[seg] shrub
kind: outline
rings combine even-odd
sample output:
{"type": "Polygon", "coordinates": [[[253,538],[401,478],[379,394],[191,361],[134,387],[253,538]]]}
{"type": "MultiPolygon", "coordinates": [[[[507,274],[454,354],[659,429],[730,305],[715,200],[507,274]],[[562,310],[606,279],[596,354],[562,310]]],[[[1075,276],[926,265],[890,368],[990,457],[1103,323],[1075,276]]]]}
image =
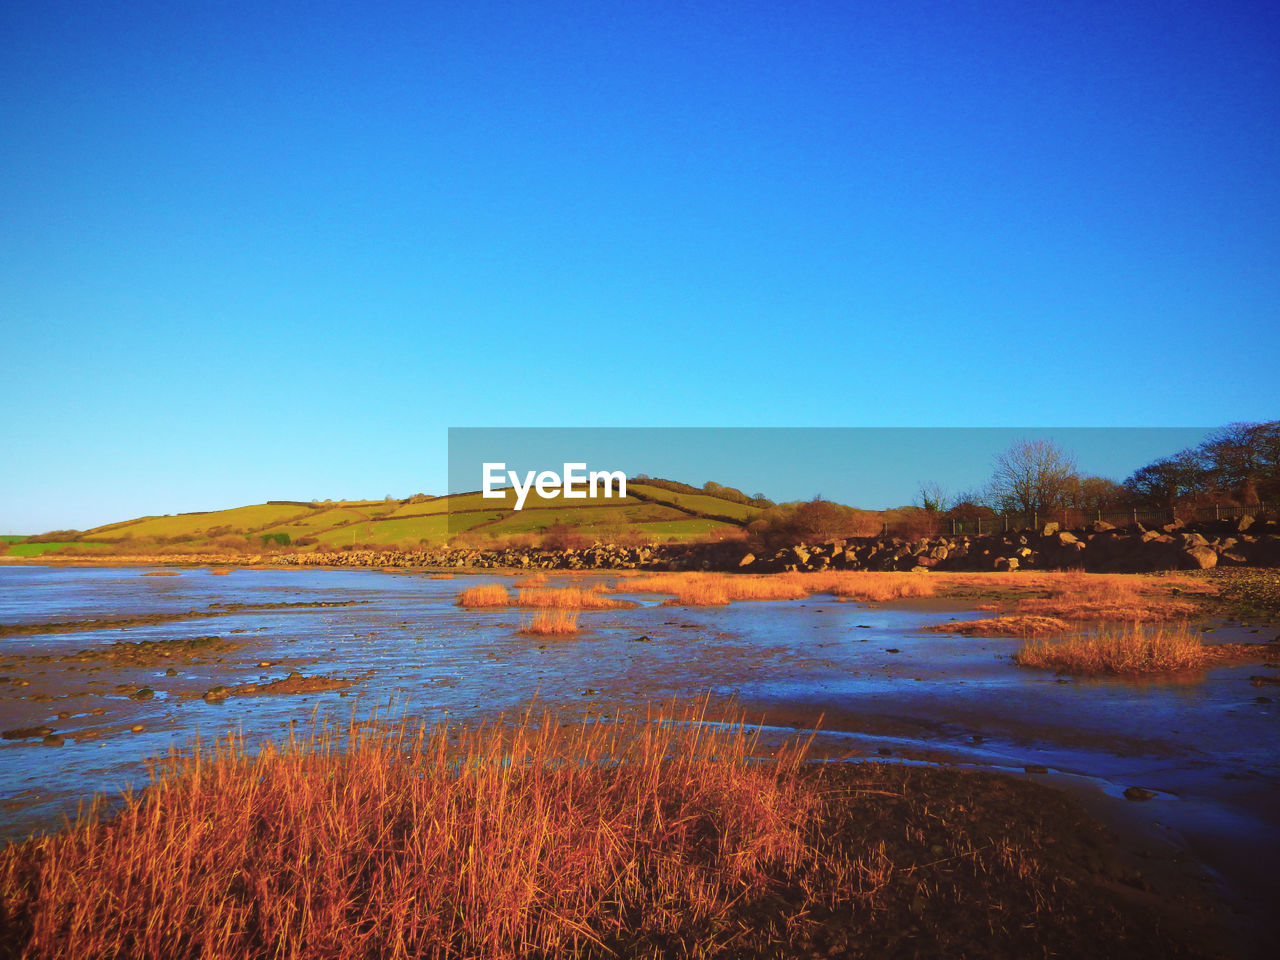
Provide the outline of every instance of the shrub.
{"type": "Polygon", "coordinates": [[[594,545],[594,540],[590,537],[583,534],[576,528],[564,523],[550,525],[543,533],[540,540],[540,545],[543,549],[557,551],[586,549],[594,545]]]}
{"type": "Polygon", "coordinates": [[[788,504],[769,509],[747,527],[752,547],[757,550],[772,551],[802,543],[815,544],[849,537],[873,534],[880,529],[879,521],[871,514],[818,498],[798,504],[788,504]]]}

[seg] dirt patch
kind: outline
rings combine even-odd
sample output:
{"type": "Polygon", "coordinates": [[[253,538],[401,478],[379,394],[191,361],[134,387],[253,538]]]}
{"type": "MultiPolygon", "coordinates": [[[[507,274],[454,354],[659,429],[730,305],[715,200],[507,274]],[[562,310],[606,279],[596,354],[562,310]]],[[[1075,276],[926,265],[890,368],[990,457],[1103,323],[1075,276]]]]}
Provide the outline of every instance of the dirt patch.
{"type": "Polygon", "coordinates": [[[67,663],[97,664],[127,667],[150,667],[195,662],[217,658],[241,648],[241,644],[215,636],[202,636],[193,638],[156,641],[120,641],[104,646],[84,649],[72,654],[60,655],[31,655],[15,654],[4,658],[3,662],[6,667],[34,664],[67,663]]]}
{"type": "MultiPolygon", "coordinates": [[[[1041,956],[1132,958],[1224,956],[1216,908],[1188,878],[1149,862],[1135,863],[1119,851],[1114,839],[1065,794],[1028,781],[991,774],[870,763],[825,765],[814,777],[826,805],[819,830],[810,840],[829,853],[831,861],[855,864],[859,890],[847,901],[817,908],[787,945],[762,943],[765,925],[758,921],[743,956],[960,957],[1015,958],[1041,956]]],[[[774,898],[774,916],[781,922],[795,893],[784,889],[774,898]]]]}
{"type": "Polygon", "coordinates": [[[180,613],[152,614],[139,616],[54,622],[31,622],[0,625],[0,638],[13,636],[53,634],[99,630],[125,629],[134,627],[155,625],[241,613],[287,609],[312,609],[357,606],[371,601],[312,601],[253,604],[234,604],[213,603],[204,609],[195,609],[180,613]]]}
{"type": "Polygon", "coordinates": [[[1280,569],[1258,568],[1218,568],[1202,573],[1204,579],[1217,586],[1217,593],[1208,599],[1207,604],[1214,611],[1238,618],[1275,620],[1280,618],[1280,569]]]}
{"type": "Polygon", "coordinates": [[[220,686],[212,688],[202,696],[207,702],[219,702],[232,697],[268,695],[285,695],[308,694],[348,688],[354,685],[359,681],[349,679],[320,676],[312,676],[308,677],[296,672],[292,672],[286,677],[276,681],[261,683],[248,683],[230,687],[220,686]]]}

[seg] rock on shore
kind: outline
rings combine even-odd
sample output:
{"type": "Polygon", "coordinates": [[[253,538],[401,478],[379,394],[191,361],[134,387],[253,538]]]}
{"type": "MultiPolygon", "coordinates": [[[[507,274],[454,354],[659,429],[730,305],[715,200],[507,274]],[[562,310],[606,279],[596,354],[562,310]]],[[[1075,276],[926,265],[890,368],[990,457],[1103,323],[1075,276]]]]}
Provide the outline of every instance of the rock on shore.
{"type": "Polygon", "coordinates": [[[285,554],[270,558],[273,563],[295,565],[555,570],[630,569],[689,571],[708,570],[759,572],[838,570],[908,571],[914,570],[987,571],[1084,569],[1093,572],[1142,572],[1209,569],[1218,566],[1280,567],[1280,522],[1246,517],[1237,519],[1188,523],[1176,521],[1154,528],[1135,523],[1121,528],[1101,521],[1068,531],[1051,522],[1038,529],[983,535],[937,536],[911,540],[892,537],[850,538],[815,544],[796,544],[771,552],[749,552],[745,543],[669,544],[630,547],[602,544],[579,550],[512,548],[496,550],[427,548],[417,551],[352,551],[285,554]]]}

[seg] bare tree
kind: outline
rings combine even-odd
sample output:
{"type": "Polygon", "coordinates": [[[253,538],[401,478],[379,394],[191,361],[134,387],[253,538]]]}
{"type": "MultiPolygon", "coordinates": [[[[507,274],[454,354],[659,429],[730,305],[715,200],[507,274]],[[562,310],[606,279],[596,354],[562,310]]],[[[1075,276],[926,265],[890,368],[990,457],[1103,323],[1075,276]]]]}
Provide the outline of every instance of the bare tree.
{"type": "Polygon", "coordinates": [[[1049,440],[1019,440],[1006,451],[995,458],[991,485],[993,497],[1005,509],[1015,509],[1028,516],[1052,509],[1061,504],[1077,477],[1075,458],[1049,440]]]}
{"type": "Polygon", "coordinates": [[[927,512],[933,514],[945,512],[950,506],[949,496],[945,488],[937,482],[921,482],[917,497],[917,505],[927,512]]]}

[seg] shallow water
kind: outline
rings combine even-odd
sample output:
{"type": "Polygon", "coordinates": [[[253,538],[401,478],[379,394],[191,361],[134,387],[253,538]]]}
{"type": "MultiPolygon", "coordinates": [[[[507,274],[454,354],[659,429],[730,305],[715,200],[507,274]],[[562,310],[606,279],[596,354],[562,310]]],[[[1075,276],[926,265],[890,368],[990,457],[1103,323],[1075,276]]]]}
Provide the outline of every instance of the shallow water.
{"type": "Polygon", "coordinates": [[[639,594],[640,609],[582,612],[583,634],[571,640],[518,635],[527,610],[459,610],[454,599],[464,587],[513,578],[472,576],[443,580],[365,570],[235,570],[225,577],[187,568],[179,576],[145,577],[139,568],[0,567],[0,625],[198,612],[190,619],[128,627],[0,638],[0,654],[63,654],[116,642],[217,635],[244,644],[218,664],[141,671],[138,681],[156,689],[156,699],[140,704],[55,662],[31,668],[42,684],[57,679],[72,696],[33,705],[27,688],[0,683],[0,718],[5,728],[43,722],[68,738],[63,748],[45,748],[36,741],[0,741],[0,832],[10,836],[53,825],[91,792],[146,782],[142,758],[235,728],[251,739],[278,736],[291,720],[306,720],[316,708],[360,715],[394,698],[399,708],[427,720],[472,720],[520,712],[534,697],[573,716],[642,707],[646,701],[711,695],[715,703],[733,697],[780,735],[823,721],[817,749],[829,756],[894,756],[1018,770],[1032,763],[1116,797],[1133,784],[1160,792],[1139,814],[1178,832],[1209,862],[1245,885],[1258,883],[1239,862],[1280,855],[1280,707],[1247,680],[1258,664],[1217,668],[1200,680],[1139,684],[1115,680],[1069,680],[1016,667],[1009,658],[1020,642],[923,633],[921,627],[967,616],[958,610],[842,603],[827,597],[704,608],[660,607],[660,597],[639,594]],[[348,693],[235,698],[211,705],[198,697],[208,687],[282,678],[290,671],[361,679],[348,693]],[[359,601],[355,606],[243,611],[217,616],[214,605],[300,602],[359,601]],[[102,738],[73,742],[96,726],[102,738]]]}

